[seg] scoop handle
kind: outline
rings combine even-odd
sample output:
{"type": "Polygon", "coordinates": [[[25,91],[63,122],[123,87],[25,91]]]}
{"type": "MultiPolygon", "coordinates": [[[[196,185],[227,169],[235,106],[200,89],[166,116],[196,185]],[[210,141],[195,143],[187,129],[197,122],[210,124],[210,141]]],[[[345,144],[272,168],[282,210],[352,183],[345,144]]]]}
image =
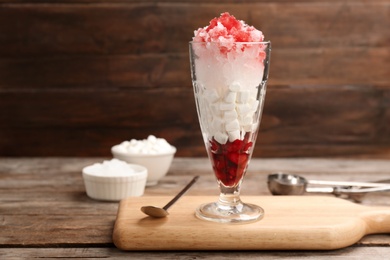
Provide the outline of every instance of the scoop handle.
{"type": "Polygon", "coordinates": [[[166,210],[172,206],[177,200],[185,194],[188,190],[199,178],[199,176],[195,176],[192,180],[192,181],[187,184],[174,198],[163,207],[164,210],[166,210]]]}
{"type": "Polygon", "coordinates": [[[332,194],[334,191],[334,187],[306,187],[305,192],[308,193],[321,193],[332,194]]]}
{"type": "Polygon", "coordinates": [[[386,185],[388,186],[379,187],[363,188],[353,189],[337,188],[336,186],[335,190],[335,193],[338,194],[359,194],[375,192],[381,192],[390,191],[390,185],[386,185]]]}
{"type": "Polygon", "coordinates": [[[333,181],[315,180],[308,180],[308,184],[319,185],[338,186],[350,186],[369,187],[379,187],[388,186],[389,184],[390,183],[372,182],[364,182],[344,181],[333,181]]]}

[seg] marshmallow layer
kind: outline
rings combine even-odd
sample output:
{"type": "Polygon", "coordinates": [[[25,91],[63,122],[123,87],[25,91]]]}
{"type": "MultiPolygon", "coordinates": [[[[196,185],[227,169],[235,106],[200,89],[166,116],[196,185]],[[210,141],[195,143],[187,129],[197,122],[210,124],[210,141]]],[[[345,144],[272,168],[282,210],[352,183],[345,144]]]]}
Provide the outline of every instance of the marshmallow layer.
{"type": "Polygon", "coordinates": [[[196,95],[198,102],[198,107],[200,114],[201,125],[204,132],[206,132],[209,137],[213,137],[219,144],[224,144],[228,141],[232,142],[238,139],[242,140],[246,132],[254,133],[256,131],[259,124],[259,115],[261,106],[264,99],[265,91],[263,88],[259,91],[260,86],[249,89],[241,86],[239,83],[235,82],[225,88],[225,91],[218,91],[214,88],[208,89],[201,83],[199,84],[195,82],[194,84],[196,88],[196,95]]]}

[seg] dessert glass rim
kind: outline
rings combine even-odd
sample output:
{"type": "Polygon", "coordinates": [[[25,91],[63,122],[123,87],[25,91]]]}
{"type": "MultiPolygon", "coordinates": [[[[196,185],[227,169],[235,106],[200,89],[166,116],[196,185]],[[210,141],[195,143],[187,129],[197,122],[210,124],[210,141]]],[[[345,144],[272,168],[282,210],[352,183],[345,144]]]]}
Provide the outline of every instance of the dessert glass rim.
{"type": "MultiPolygon", "coordinates": [[[[252,42],[230,42],[233,44],[270,44],[271,42],[269,39],[268,41],[252,42]]],[[[189,43],[194,44],[202,43],[204,44],[208,43],[206,44],[221,44],[221,42],[211,41],[212,42],[200,41],[189,41],[189,43]]]]}

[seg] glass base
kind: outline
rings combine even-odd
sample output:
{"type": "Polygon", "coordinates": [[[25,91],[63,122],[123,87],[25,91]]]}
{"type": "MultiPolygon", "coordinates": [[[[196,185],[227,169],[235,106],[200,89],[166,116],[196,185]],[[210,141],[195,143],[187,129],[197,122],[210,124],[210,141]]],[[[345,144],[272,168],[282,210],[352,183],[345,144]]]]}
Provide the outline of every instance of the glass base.
{"type": "Polygon", "coordinates": [[[197,208],[195,213],[197,217],[204,220],[216,222],[220,223],[241,224],[250,223],[255,222],[263,218],[264,214],[264,210],[260,207],[256,205],[252,204],[246,204],[241,202],[231,205],[222,204],[219,202],[210,203],[204,204],[197,208]]]}

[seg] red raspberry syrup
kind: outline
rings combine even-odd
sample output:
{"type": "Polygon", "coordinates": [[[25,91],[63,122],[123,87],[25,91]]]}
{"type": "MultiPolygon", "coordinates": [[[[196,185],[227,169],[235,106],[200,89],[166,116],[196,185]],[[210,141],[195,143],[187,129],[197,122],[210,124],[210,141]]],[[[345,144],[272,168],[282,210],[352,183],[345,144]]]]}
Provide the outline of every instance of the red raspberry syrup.
{"type": "MultiPolygon", "coordinates": [[[[233,15],[231,15],[227,12],[222,13],[220,17],[212,19],[207,27],[203,28],[199,28],[195,33],[194,41],[205,42],[213,42],[220,43],[219,47],[221,54],[227,55],[231,51],[236,51],[237,48],[240,48],[242,52],[247,48],[252,48],[252,46],[248,43],[253,42],[260,42],[264,40],[264,37],[261,31],[258,30],[254,27],[248,25],[242,21],[237,20],[233,15]],[[232,43],[244,43],[241,45],[235,45],[232,43]]],[[[259,59],[262,63],[265,57],[265,52],[260,52],[259,59]]]]}
{"type": "Polygon", "coordinates": [[[228,38],[233,37],[234,42],[248,42],[253,41],[251,38],[251,33],[256,30],[254,27],[245,25],[245,26],[233,16],[226,12],[221,14],[220,18],[215,18],[210,21],[210,25],[206,29],[206,33],[218,26],[218,21],[226,29],[224,30],[215,31],[212,37],[213,39],[228,38]]]}
{"type": "Polygon", "coordinates": [[[242,140],[237,139],[232,142],[228,142],[225,144],[221,144],[217,142],[214,138],[210,141],[210,146],[209,146],[213,169],[217,178],[223,185],[227,187],[231,187],[235,186],[239,183],[246,171],[248,164],[250,156],[250,152],[253,142],[249,141],[250,133],[246,133],[245,138],[242,140]]]}

